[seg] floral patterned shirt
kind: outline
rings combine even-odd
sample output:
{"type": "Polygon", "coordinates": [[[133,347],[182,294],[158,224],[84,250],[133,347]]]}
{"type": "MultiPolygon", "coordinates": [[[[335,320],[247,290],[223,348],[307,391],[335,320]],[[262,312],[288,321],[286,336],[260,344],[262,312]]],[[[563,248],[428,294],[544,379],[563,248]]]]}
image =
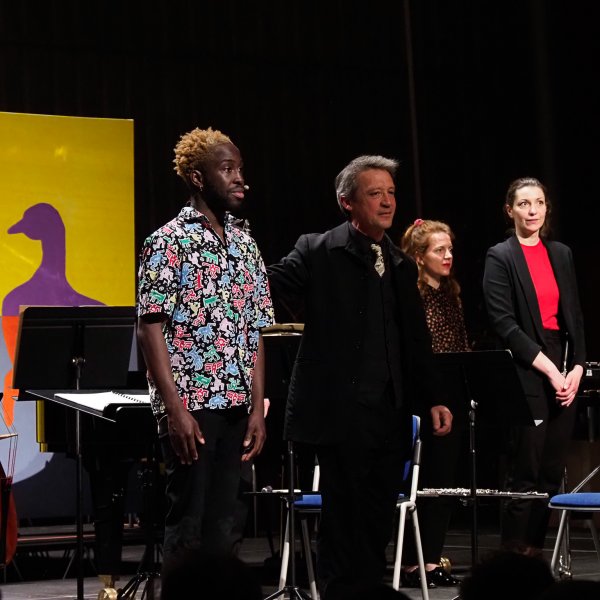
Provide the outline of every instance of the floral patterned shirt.
{"type": "Polygon", "coordinates": [[[426,284],[423,290],[420,290],[426,315],[427,324],[432,338],[432,349],[434,353],[447,352],[463,352],[469,350],[469,346],[466,331],[462,306],[459,298],[452,294],[442,286],[436,289],[426,284]]]}
{"type": "MultiPolygon", "coordinates": [[[[255,242],[247,232],[234,225],[232,216],[227,213],[224,230],[225,245],[213,230],[206,216],[189,206],[185,206],[177,217],[159,229],[145,240],[140,259],[137,309],[140,316],[159,312],[167,316],[163,331],[170,356],[173,375],[180,397],[188,410],[209,409],[226,409],[250,404],[252,377],[257,354],[260,328],[274,324],[273,312],[264,263],[255,242]]],[[[150,397],[154,415],[166,411],[155,384],[148,376],[150,397]]]]}

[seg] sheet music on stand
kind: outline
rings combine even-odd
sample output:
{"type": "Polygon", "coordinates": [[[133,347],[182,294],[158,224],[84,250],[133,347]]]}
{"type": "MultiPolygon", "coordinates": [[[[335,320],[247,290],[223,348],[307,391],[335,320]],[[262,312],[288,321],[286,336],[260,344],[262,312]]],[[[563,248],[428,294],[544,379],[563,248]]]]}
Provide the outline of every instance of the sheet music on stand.
{"type": "Polygon", "coordinates": [[[29,390],[30,394],[46,400],[50,399],[58,403],[94,416],[114,421],[116,417],[117,410],[122,407],[143,407],[149,410],[150,406],[149,394],[142,391],[93,391],[87,390],[83,391],[41,390],[29,390]]]}

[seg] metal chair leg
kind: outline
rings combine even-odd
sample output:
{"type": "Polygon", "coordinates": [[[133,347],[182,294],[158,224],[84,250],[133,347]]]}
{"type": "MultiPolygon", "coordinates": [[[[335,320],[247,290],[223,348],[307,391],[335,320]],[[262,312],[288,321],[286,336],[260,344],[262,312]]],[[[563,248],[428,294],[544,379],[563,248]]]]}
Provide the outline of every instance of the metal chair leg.
{"type": "Polygon", "coordinates": [[[402,504],[400,506],[399,513],[398,534],[396,544],[395,562],[393,576],[393,589],[399,590],[400,584],[400,578],[402,555],[404,536],[404,530],[406,519],[406,505],[402,504]]]}
{"type": "Polygon", "coordinates": [[[600,542],[597,530],[595,525],[593,519],[587,519],[586,522],[590,530],[592,537],[594,545],[598,558],[600,563],[600,542]]]}
{"type": "Polygon", "coordinates": [[[308,527],[306,518],[301,519],[302,536],[304,548],[309,583],[310,595],[313,600],[318,600],[319,596],[317,590],[315,574],[312,559],[310,537],[308,531],[308,527]]]}
{"type": "Polygon", "coordinates": [[[563,510],[561,516],[554,549],[551,562],[551,571],[555,576],[556,572],[556,564],[557,564],[560,551],[560,548],[565,529],[566,520],[568,517],[568,510],[563,510]]]}
{"type": "Polygon", "coordinates": [[[411,517],[413,524],[418,561],[421,581],[421,588],[423,600],[429,600],[427,580],[421,541],[419,524],[416,505],[411,512],[411,517]]]}
{"type": "Polygon", "coordinates": [[[286,524],[284,540],[282,551],[281,560],[280,576],[279,581],[279,588],[284,588],[286,583],[290,549],[289,534],[289,518],[286,519],[286,524]]]}

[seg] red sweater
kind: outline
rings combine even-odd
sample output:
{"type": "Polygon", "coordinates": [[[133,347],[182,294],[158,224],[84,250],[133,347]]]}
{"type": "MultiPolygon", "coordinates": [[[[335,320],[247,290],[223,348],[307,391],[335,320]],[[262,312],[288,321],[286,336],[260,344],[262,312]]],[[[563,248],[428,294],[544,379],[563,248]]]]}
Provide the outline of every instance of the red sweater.
{"type": "Polygon", "coordinates": [[[543,327],[546,329],[555,330],[559,330],[558,320],[559,298],[560,296],[554,273],[551,265],[546,247],[540,241],[534,246],[529,246],[521,244],[527,264],[535,289],[541,315],[543,327]]]}

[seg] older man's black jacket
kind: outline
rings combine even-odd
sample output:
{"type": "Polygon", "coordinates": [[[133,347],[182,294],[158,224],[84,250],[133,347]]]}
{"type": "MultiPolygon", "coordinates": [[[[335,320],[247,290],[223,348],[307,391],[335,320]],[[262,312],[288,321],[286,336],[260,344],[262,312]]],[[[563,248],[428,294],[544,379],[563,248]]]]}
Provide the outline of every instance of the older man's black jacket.
{"type": "MultiPolygon", "coordinates": [[[[350,225],[346,223],[322,234],[309,234],[301,236],[288,256],[267,269],[273,298],[293,306],[302,303],[305,317],[304,331],[290,382],[284,432],[285,439],[316,444],[332,444],[345,441],[360,424],[356,416],[357,395],[361,374],[361,356],[365,330],[367,303],[367,276],[372,266],[365,261],[350,232],[350,225]]],[[[398,366],[403,384],[402,396],[406,410],[413,412],[425,412],[436,403],[437,388],[432,367],[431,342],[417,285],[417,269],[415,263],[390,242],[390,267],[399,315],[401,360],[398,366]]]]}

